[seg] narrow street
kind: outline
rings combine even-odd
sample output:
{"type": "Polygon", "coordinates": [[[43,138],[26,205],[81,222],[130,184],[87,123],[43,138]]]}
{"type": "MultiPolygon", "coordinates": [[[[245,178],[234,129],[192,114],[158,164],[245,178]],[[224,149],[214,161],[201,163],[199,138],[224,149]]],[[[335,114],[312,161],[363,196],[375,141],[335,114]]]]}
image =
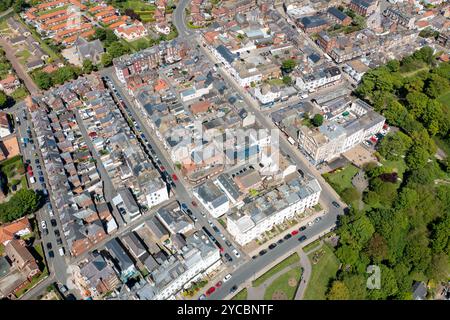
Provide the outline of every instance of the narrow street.
{"type": "Polygon", "coordinates": [[[14,54],[15,50],[4,38],[0,38],[0,44],[5,52],[7,58],[11,63],[14,69],[18,76],[23,82],[31,95],[35,95],[40,93],[39,89],[25,69],[22,65],[17,59],[14,54]]]}

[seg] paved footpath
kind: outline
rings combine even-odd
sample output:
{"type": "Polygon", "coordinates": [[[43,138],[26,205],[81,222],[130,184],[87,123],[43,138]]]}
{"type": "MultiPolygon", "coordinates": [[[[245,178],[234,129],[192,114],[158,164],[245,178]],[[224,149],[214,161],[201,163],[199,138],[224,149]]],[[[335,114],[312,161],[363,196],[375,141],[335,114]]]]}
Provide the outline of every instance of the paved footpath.
{"type": "MultiPolygon", "coordinates": [[[[303,272],[302,277],[300,284],[297,289],[296,296],[295,294],[294,300],[303,300],[304,294],[305,292],[310,279],[311,275],[312,268],[310,259],[308,257],[307,253],[306,253],[301,249],[300,249],[296,252],[299,254],[300,258],[300,262],[303,268],[303,272]]],[[[323,241],[321,241],[320,245],[311,251],[315,251],[321,248],[323,244],[323,241]]]]}

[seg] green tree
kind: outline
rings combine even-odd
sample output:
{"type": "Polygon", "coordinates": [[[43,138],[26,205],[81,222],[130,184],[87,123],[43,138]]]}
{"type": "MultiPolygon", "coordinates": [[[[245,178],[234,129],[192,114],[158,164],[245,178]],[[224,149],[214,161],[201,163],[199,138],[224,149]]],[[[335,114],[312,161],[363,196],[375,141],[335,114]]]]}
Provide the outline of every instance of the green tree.
{"type": "Polygon", "coordinates": [[[347,287],[344,282],[337,280],[335,282],[334,280],[327,294],[327,299],[330,300],[346,300],[350,299],[350,293],[347,287]]]}
{"type": "Polygon", "coordinates": [[[412,144],[412,140],[409,136],[405,134],[400,131],[394,133],[390,133],[383,138],[379,144],[378,151],[385,159],[390,160],[399,160],[401,156],[404,156],[412,144]]]}
{"type": "Polygon", "coordinates": [[[324,120],[324,119],[323,115],[319,114],[315,114],[311,121],[314,126],[318,127],[322,125],[324,120]]]}
{"type": "Polygon", "coordinates": [[[367,281],[366,277],[362,274],[345,274],[342,280],[342,281],[348,289],[349,295],[349,299],[354,300],[365,300],[367,295],[367,291],[366,289],[367,285],[367,281]]]}
{"type": "Polygon", "coordinates": [[[445,254],[442,253],[433,255],[432,259],[427,272],[429,277],[434,280],[438,282],[444,281],[448,280],[448,276],[450,272],[449,260],[449,256],[445,254]]]}
{"type": "Polygon", "coordinates": [[[389,70],[389,71],[394,72],[398,72],[400,67],[400,63],[399,61],[394,59],[395,60],[392,60],[388,61],[386,65],[389,70]]]}
{"type": "Polygon", "coordinates": [[[410,114],[416,119],[421,117],[425,111],[428,101],[429,103],[429,98],[424,94],[421,92],[419,92],[414,91],[406,95],[407,106],[410,114]]]}
{"type": "Polygon", "coordinates": [[[291,59],[287,59],[282,62],[282,66],[281,68],[284,72],[289,73],[293,71],[293,69],[297,66],[297,62],[295,60],[291,59]]]}
{"type": "Polygon", "coordinates": [[[34,73],[34,80],[37,85],[40,89],[46,90],[50,88],[52,85],[52,79],[50,75],[48,73],[40,71],[36,71],[38,72],[34,73]]]}
{"type": "Polygon", "coordinates": [[[426,149],[420,146],[414,145],[410,150],[406,156],[405,161],[409,168],[413,170],[416,170],[425,166],[430,156],[426,149]]]}
{"type": "Polygon", "coordinates": [[[425,93],[432,98],[436,98],[440,96],[440,95],[448,90],[450,86],[449,85],[448,80],[443,77],[442,77],[437,74],[431,74],[425,83],[425,93]]]}
{"type": "Polygon", "coordinates": [[[129,48],[124,46],[122,43],[118,42],[112,42],[107,49],[107,51],[113,59],[121,56],[125,54],[130,52],[130,50],[129,48]]]}
{"type": "Polygon", "coordinates": [[[87,59],[83,61],[83,72],[88,73],[90,73],[94,70],[94,66],[91,60],[87,59]]]}
{"type": "Polygon", "coordinates": [[[387,243],[383,236],[382,236],[377,233],[375,233],[372,237],[368,243],[366,248],[366,252],[371,259],[376,263],[380,263],[383,260],[387,258],[388,254],[388,248],[387,243]]]}
{"type": "Polygon", "coordinates": [[[288,86],[292,84],[292,78],[289,76],[283,76],[282,80],[285,85],[289,85],[288,86]]]}
{"type": "Polygon", "coordinates": [[[60,68],[51,74],[52,82],[55,84],[62,84],[66,82],[67,81],[74,79],[74,78],[76,74],[74,69],[70,66],[65,66],[61,68],[60,68]]]}
{"type": "Polygon", "coordinates": [[[38,208],[39,202],[39,198],[37,194],[33,190],[29,189],[21,189],[12,196],[8,202],[0,204],[0,221],[5,222],[9,222],[17,219],[25,215],[35,212],[38,208]]]}
{"type": "Polygon", "coordinates": [[[0,91],[0,108],[5,108],[7,106],[7,102],[8,98],[4,92],[0,91]]]}
{"type": "Polygon", "coordinates": [[[110,54],[108,53],[103,53],[101,57],[101,62],[104,67],[106,67],[112,65],[112,58],[110,54]]]}
{"type": "Polygon", "coordinates": [[[431,242],[431,246],[434,252],[445,252],[449,249],[450,229],[450,216],[447,211],[445,218],[437,220],[432,224],[431,229],[431,237],[430,235],[431,242]]]}
{"type": "Polygon", "coordinates": [[[361,196],[357,189],[353,187],[349,187],[345,189],[344,189],[341,195],[342,199],[348,204],[350,204],[355,201],[357,201],[359,200],[361,196]]]}

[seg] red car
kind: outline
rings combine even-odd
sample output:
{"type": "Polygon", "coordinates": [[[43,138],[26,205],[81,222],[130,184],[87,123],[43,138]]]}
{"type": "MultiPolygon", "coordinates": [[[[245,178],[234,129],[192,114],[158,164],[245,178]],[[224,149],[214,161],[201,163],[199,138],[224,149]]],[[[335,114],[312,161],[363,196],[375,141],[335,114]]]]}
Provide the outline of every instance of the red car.
{"type": "Polygon", "coordinates": [[[172,178],[174,181],[178,181],[178,179],[176,175],[177,174],[172,174],[172,178]]]}
{"type": "Polygon", "coordinates": [[[300,232],[297,230],[293,230],[291,233],[291,235],[296,235],[300,232]]]}
{"type": "Polygon", "coordinates": [[[160,170],[163,171],[165,171],[165,167],[164,166],[160,166],[160,170]]]}
{"type": "Polygon", "coordinates": [[[213,287],[211,287],[206,291],[206,295],[208,296],[212,294],[215,290],[217,288],[213,287]]]}
{"type": "Polygon", "coordinates": [[[218,281],[220,282],[217,282],[215,286],[217,287],[215,288],[220,288],[222,284],[222,281],[218,281]]]}
{"type": "Polygon", "coordinates": [[[197,203],[194,201],[192,201],[191,204],[195,207],[197,207],[197,203]]]}

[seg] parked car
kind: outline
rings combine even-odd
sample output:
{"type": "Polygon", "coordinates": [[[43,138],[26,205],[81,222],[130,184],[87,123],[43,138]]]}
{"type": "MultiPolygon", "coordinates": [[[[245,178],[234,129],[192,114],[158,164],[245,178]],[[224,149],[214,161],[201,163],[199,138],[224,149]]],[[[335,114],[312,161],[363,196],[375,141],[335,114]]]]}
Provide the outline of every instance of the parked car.
{"type": "Polygon", "coordinates": [[[235,249],[232,250],[234,254],[238,259],[240,257],[240,253],[235,249]]]}
{"type": "Polygon", "coordinates": [[[216,288],[220,288],[222,286],[223,282],[222,281],[218,281],[215,286],[216,288]]]}
{"type": "Polygon", "coordinates": [[[41,225],[42,229],[46,229],[47,227],[46,223],[43,219],[41,222],[41,225]]]}
{"type": "Polygon", "coordinates": [[[59,237],[57,237],[56,241],[58,245],[62,245],[62,239],[59,237]]]}
{"type": "Polygon", "coordinates": [[[229,254],[227,253],[225,253],[224,256],[227,260],[228,262],[232,262],[233,260],[229,254]]]}
{"type": "Polygon", "coordinates": [[[334,207],[339,208],[340,208],[340,205],[335,201],[333,201],[332,204],[334,207]]]}
{"type": "Polygon", "coordinates": [[[47,249],[50,250],[52,249],[52,245],[49,241],[46,245],[47,249]]]}
{"type": "Polygon", "coordinates": [[[284,240],[287,240],[291,238],[293,236],[291,234],[287,234],[284,236],[284,240]]]}
{"type": "Polygon", "coordinates": [[[51,249],[49,252],[48,250],[48,255],[50,258],[54,258],[54,253],[51,249]]]}
{"type": "Polygon", "coordinates": [[[296,235],[300,232],[297,230],[293,230],[291,233],[292,236],[296,235]]]}
{"type": "Polygon", "coordinates": [[[215,287],[210,287],[206,292],[206,296],[208,296],[215,292],[216,287],[215,289],[215,287]]]}
{"type": "Polygon", "coordinates": [[[268,248],[272,250],[273,249],[278,245],[275,243],[271,243],[273,244],[270,244],[268,248]]]}
{"type": "Polygon", "coordinates": [[[204,294],[203,294],[197,299],[200,300],[205,300],[206,299],[206,295],[204,294]]]}
{"type": "Polygon", "coordinates": [[[172,174],[172,178],[174,181],[178,181],[178,178],[176,174],[172,174]]]}
{"type": "Polygon", "coordinates": [[[301,226],[299,229],[299,231],[304,231],[306,228],[306,226],[301,226]]]}
{"type": "Polygon", "coordinates": [[[54,233],[56,237],[60,237],[60,234],[59,230],[55,229],[54,232],[54,233]]]}
{"type": "Polygon", "coordinates": [[[223,282],[226,282],[231,279],[232,275],[231,274],[227,274],[223,279],[223,282]]]}
{"type": "Polygon", "coordinates": [[[283,243],[284,242],[283,239],[280,239],[276,242],[279,244],[283,243]]]}
{"type": "Polygon", "coordinates": [[[298,241],[302,242],[306,240],[308,238],[304,235],[302,236],[298,239],[298,241]]]}
{"type": "Polygon", "coordinates": [[[57,223],[55,219],[51,219],[50,221],[52,226],[55,227],[57,226],[57,223]]]}
{"type": "Polygon", "coordinates": [[[267,250],[261,250],[259,253],[260,256],[262,256],[267,253],[267,250]]]}
{"type": "Polygon", "coordinates": [[[321,220],[321,217],[318,217],[313,221],[317,223],[318,222],[321,220]]]}
{"type": "Polygon", "coordinates": [[[191,204],[195,207],[197,207],[198,206],[196,202],[194,201],[192,201],[191,204]]]}
{"type": "Polygon", "coordinates": [[[253,261],[254,260],[258,258],[258,257],[259,256],[255,255],[253,256],[252,257],[253,261]]]}
{"type": "Polygon", "coordinates": [[[230,241],[228,240],[226,240],[225,243],[228,247],[231,247],[232,245],[230,241]]]}

